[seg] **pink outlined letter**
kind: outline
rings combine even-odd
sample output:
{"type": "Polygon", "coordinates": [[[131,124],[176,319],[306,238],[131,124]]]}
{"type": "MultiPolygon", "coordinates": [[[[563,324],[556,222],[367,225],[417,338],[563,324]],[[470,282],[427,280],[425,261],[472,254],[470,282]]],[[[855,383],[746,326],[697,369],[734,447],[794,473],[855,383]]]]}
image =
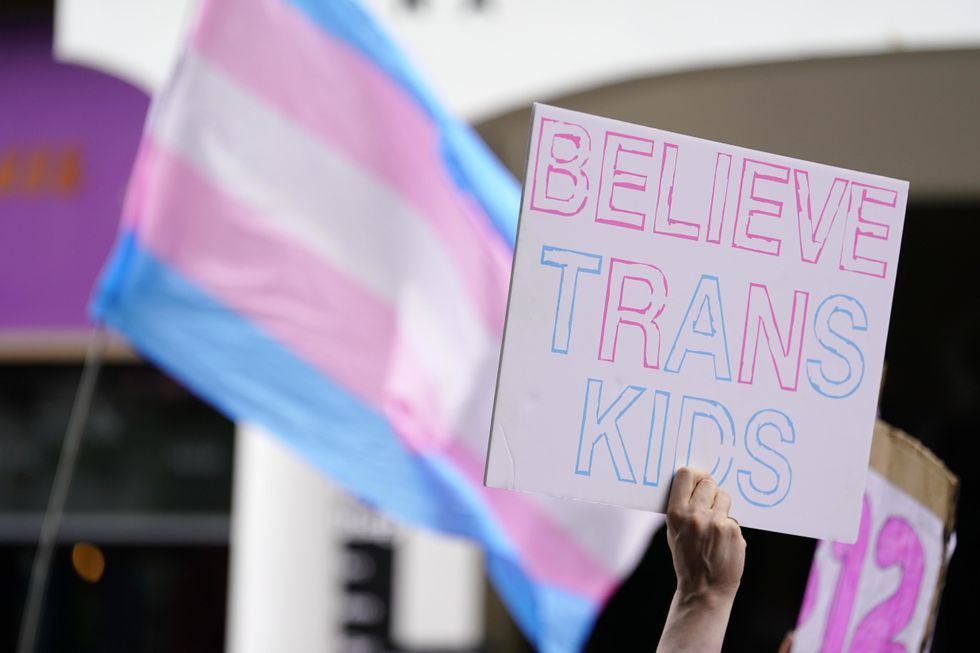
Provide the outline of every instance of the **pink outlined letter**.
{"type": "Polygon", "coordinates": [[[754,384],[754,376],[760,336],[765,338],[775,370],[780,388],[784,390],[797,391],[801,363],[802,349],[809,293],[795,289],[791,316],[785,342],[779,328],[767,286],[759,283],[750,283],[738,376],[738,382],[744,384],[754,384]]]}
{"type": "Polygon", "coordinates": [[[599,360],[615,361],[621,327],[628,325],[638,327],[643,337],[643,364],[645,368],[660,369],[660,328],[656,321],[663,311],[668,293],[666,277],[660,269],[652,265],[617,259],[610,259],[609,274],[600,339],[599,360]]]}
{"type": "Polygon", "coordinates": [[[679,148],[676,144],[665,143],[664,145],[656,211],[653,228],[655,233],[691,240],[697,240],[700,233],[700,224],[672,218],[671,213],[675,183],[678,152],[679,148]]]}
{"type": "Polygon", "coordinates": [[[717,153],[711,200],[709,211],[706,242],[717,244],[721,242],[721,232],[727,212],[727,199],[730,181],[732,155],[724,153],[717,153]]]}
{"type": "Polygon", "coordinates": [[[757,188],[757,182],[762,181],[788,185],[790,168],[750,159],[744,159],[732,243],[733,247],[755,251],[774,256],[779,256],[781,247],[781,239],[772,235],[766,235],[753,231],[753,219],[760,216],[765,216],[778,219],[782,217],[784,201],[773,198],[781,189],[771,187],[767,188],[757,188]],[[764,210],[760,208],[752,208],[753,203],[767,205],[772,210],[764,210]],[[748,198],[743,207],[743,200],[748,198]]]}
{"type": "Polygon", "coordinates": [[[584,169],[591,150],[591,140],[589,134],[582,126],[543,117],[539,123],[537,148],[531,194],[530,209],[541,212],[566,216],[576,216],[583,208],[588,198],[590,187],[589,179],[584,169]],[[542,157],[542,148],[547,149],[542,157]]]}
{"type": "Polygon", "coordinates": [[[601,170],[595,221],[640,230],[644,229],[647,213],[643,209],[644,204],[643,197],[647,189],[648,176],[643,170],[645,166],[652,164],[654,141],[617,132],[606,132],[601,170]],[[642,160],[648,158],[649,162],[642,160]]]}
{"type": "Polygon", "coordinates": [[[846,179],[838,177],[833,180],[817,222],[813,223],[809,176],[807,171],[798,169],[794,171],[801,260],[814,264],[818,262],[830,231],[834,225],[843,202],[848,183],[846,179]]]}
{"type": "Polygon", "coordinates": [[[897,191],[859,183],[852,181],[840,263],[840,269],[885,279],[887,268],[886,261],[860,255],[858,249],[862,238],[887,241],[890,233],[890,227],[884,223],[869,219],[864,215],[868,205],[895,208],[897,204],[897,191]]]}

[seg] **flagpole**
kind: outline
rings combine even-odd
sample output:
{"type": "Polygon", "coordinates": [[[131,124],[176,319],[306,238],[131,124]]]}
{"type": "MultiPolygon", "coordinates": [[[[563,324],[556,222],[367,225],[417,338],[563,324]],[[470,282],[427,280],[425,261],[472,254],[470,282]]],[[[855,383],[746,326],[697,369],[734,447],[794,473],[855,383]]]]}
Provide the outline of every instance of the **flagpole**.
{"type": "Polygon", "coordinates": [[[74,472],[84,429],[90,410],[93,396],[107,344],[107,332],[100,322],[95,328],[86,356],[81,378],[72,407],[42,524],[31,572],[30,579],[18,640],[17,653],[33,653],[35,646],[56,539],[61,523],[68,493],[74,472]]]}

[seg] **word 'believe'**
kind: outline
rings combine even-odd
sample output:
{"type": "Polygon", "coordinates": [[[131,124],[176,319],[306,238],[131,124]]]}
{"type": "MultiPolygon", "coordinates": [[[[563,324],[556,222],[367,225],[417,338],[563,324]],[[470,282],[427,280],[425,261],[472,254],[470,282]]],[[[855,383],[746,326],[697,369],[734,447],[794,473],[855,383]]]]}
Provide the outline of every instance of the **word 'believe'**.
{"type": "MultiPolygon", "coordinates": [[[[594,206],[594,222],[613,227],[650,232],[664,236],[719,245],[730,212],[729,189],[733,179],[733,154],[717,151],[712,180],[695,180],[707,191],[702,216],[677,216],[672,213],[681,147],[669,142],[661,143],[657,157],[657,143],[649,138],[606,130],[598,170],[592,170],[593,147],[591,134],[582,125],[545,118],[541,119],[528,208],[539,213],[570,217],[581,215],[587,205],[594,206]]],[[[889,221],[897,215],[897,191],[836,176],[825,193],[812,197],[809,171],[745,157],[742,161],[740,176],[736,190],[730,244],[735,249],[776,257],[784,254],[785,227],[781,223],[788,202],[795,206],[800,261],[818,264],[835,223],[844,222],[838,262],[841,271],[885,279],[888,266],[887,256],[877,253],[890,237],[889,221]],[[813,207],[822,205],[818,216],[813,207]]],[[[690,184],[689,174],[681,177],[690,184]]]]}

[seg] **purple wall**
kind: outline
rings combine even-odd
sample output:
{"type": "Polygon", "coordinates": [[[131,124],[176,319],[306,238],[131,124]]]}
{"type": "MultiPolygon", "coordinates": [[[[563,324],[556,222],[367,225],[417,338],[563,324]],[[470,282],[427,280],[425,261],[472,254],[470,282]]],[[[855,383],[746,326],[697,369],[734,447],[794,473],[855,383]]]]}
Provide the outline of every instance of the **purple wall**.
{"type": "Polygon", "coordinates": [[[15,330],[76,330],[90,324],[86,310],[90,293],[113,242],[129,172],[136,150],[149,99],[143,92],[118,79],[79,66],[56,64],[51,57],[51,37],[47,32],[0,33],[0,332],[15,330]]]}

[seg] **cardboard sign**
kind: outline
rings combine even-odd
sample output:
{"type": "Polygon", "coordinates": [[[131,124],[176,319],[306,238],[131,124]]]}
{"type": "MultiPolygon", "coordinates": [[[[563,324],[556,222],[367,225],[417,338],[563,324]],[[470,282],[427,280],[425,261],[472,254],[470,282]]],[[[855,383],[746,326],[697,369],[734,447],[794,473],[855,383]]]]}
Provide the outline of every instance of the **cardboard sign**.
{"type": "Polygon", "coordinates": [[[535,107],[486,474],[486,484],[658,511],[664,508],[674,469],[685,464],[709,470],[733,499],[732,514],[745,526],[851,542],[857,534],[907,195],[906,182],[773,155],[542,105],[535,107]]]}
{"type": "Polygon", "coordinates": [[[852,544],[823,541],[817,547],[792,648],[797,652],[882,651],[919,651],[928,649],[946,569],[953,548],[952,533],[958,482],[942,463],[910,437],[880,422],[875,431],[872,458],[857,540],[852,544]]]}

